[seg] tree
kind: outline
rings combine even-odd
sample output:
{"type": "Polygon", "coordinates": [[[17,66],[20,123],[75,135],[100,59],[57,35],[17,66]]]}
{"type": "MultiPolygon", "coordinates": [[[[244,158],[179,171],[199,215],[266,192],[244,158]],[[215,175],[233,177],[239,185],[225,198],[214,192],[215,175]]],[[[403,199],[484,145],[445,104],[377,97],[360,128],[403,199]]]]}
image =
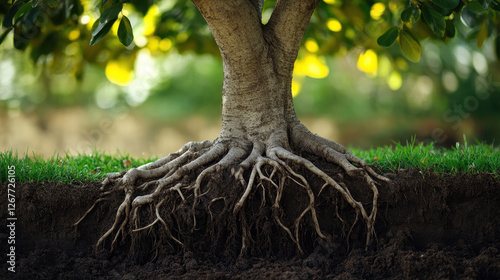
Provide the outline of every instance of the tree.
{"type": "MultiPolygon", "coordinates": [[[[418,37],[432,36],[438,38],[454,37],[455,28],[451,19],[459,14],[465,22],[482,21],[476,37],[480,46],[491,32],[488,27],[495,23],[499,4],[496,0],[463,2],[457,0],[441,1],[412,1],[409,5],[385,0],[379,3],[325,1],[333,5],[331,9],[323,2],[314,23],[315,29],[306,29],[320,0],[279,0],[270,9],[272,13],[267,23],[263,24],[263,10],[268,3],[263,0],[237,0],[219,1],[191,0],[207,23],[219,49],[224,69],[224,80],[222,90],[222,125],[219,137],[212,141],[185,144],[178,152],[125,173],[110,174],[103,184],[103,196],[96,203],[115,192],[125,192],[125,197],[118,209],[114,225],[98,240],[98,246],[114,235],[111,246],[115,246],[119,236],[146,230],[159,225],[175,243],[184,246],[182,229],[173,230],[173,224],[180,223],[178,219],[190,220],[191,231],[196,230],[201,208],[210,213],[210,207],[218,201],[224,201],[223,212],[232,214],[233,227],[238,227],[241,235],[241,253],[246,252],[252,242],[252,229],[258,226],[258,221],[249,221],[248,207],[255,207],[255,201],[273,210],[268,216],[296,245],[301,252],[300,230],[306,215],[310,215],[309,223],[319,237],[326,238],[318,218],[316,201],[326,188],[333,188],[355,210],[357,222],[359,214],[366,224],[366,245],[372,240],[377,212],[378,191],[376,182],[389,183],[389,179],[378,174],[368,165],[339,144],[315,135],[300,123],[295,113],[292,96],[292,82],[294,66],[305,34],[327,45],[330,38],[317,33],[325,22],[332,30],[339,21],[331,22],[329,14],[341,11],[350,18],[344,20],[361,31],[370,19],[381,18],[387,4],[394,6],[382,22],[386,30],[377,30],[378,45],[389,48],[399,37],[400,46],[409,61],[419,61],[421,49],[418,37]],[[347,176],[362,179],[371,194],[371,202],[368,208],[353,197],[348,186],[313,162],[313,158],[319,158],[339,166],[347,176]],[[284,220],[281,199],[291,183],[304,190],[301,194],[307,201],[290,223],[284,220]],[[210,185],[211,178],[221,173],[233,176],[235,186],[210,185]],[[187,205],[190,217],[164,218],[187,205]],[[312,186],[313,177],[322,182],[320,186],[312,186]],[[142,213],[150,213],[150,219],[145,222],[142,213]],[[379,14],[367,19],[365,12],[379,14]],[[257,194],[262,186],[262,198],[257,194]]],[[[35,9],[56,10],[55,18],[61,17],[64,22],[77,23],[83,11],[79,1],[60,2],[18,1],[8,4],[4,2],[1,6],[4,13],[4,27],[8,28],[0,40],[11,30],[15,31],[14,42],[15,48],[24,49],[43,29],[33,14],[35,9]],[[26,28],[33,28],[31,37],[25,36],[26,28]]],[[[117,34],[121,43],[128,46],[134,41],[133,30],[130,21],[122,11],[125,3],[120,1],[102,1],[100,18],[93,24],[90,45],[98,44],[121,16],[117,34]]],[[[370,45],[375,47],[374,40],[354,40],[350,34],[343,34],[340,38],[345,41],[352,40],[353,45],[370,45]]],[[[144,15],[151,5],[150,1],[131,1],[144,15]]],[[[341,43],[321,51],[332,52],[341,49],[341,43]]],[[[42,48],[33,55],[55,52],[55,48],[47,50],[42,48]]],[[[177,4],[182,13],[188,6],[185,0],[177,4]]],[[[51,34],[57,37],[57,27],[51,34]]],[[[77,224],[94,208],[94,205],[77,224]]],[[[53,40],[47,35],[44,40],[53,40]]],[[[171,19],[166,15],[163,20],[171,19]]]]}

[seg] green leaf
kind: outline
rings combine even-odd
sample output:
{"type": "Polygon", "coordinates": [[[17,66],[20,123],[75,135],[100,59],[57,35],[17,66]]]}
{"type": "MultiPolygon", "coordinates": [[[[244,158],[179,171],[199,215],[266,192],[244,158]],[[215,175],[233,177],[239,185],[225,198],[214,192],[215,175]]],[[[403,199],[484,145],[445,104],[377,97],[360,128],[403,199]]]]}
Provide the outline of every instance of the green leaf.
{"type": "Polygon", "coordinates": [[[29,43],[29,38],[27,38],[25,34],[24,34],[21,26],[17,26],[14,30],[14,39],[13,44],[14,42],[14,47],[19,50],[25,50],[29,43]]]}
{"type": "Polygon", "coordinates": [[[36,7],[44,0],[34,0],[33,6],[36,7]]]}
{"type": "Polygon", "coordinates": [[[104,8],[108,1],[109,0],[102,0],[101,4],[101,8],[104,8]]]}
{"type": "Polygon", "coordinates": [[[401,13],[401,20],[406,23],[411,22],[416,22],[420,16],[420,9],[416,6],[411,6],[407,8],[401,13]]]}
{"type": "Polygon", "coordinates": [[[14,17],[14,22],[18,20],[19,18],[32,9],[33,9],[33,6],[31,2],[29,2],[24,4],[23,4],[16,13],[14,17]]]}
{"type": "Polygon", "coordinates": [[[46,18],[45,17],[45,13],[42,9],[41,6],[37,6],[30,10],[31,11],[26,12],[23,18],[23,25],[26,26],[37,26],[41,25],[46,18]]]}
{"type": "Polygon", "coordinates": [[[413,6],[411,6],[407,8],[401,13],[401,20],[406,23],[410,22],[411,20],[411,16],[413,8],[413,6]]]}
{"type": "Polygon", "coordinates": [[[135,9],[140,13],[143,15],[144,15],[148,12],[149,8],[156,2],[153,0],[143,0],[139,1],[135,0],[136,1],[132,1],[135,9]]]}
{"type": "Polygon", "coordinates": [[[65,23],[68,17],[66,16],[66,12],[64,8],[64,5],[61,5],[51,10],[50,16],[50,20],[56,25],[61,25],[65,23]]]}
{"type": "Polygon", "coordinates": [[[396,27],[392,27],[377,39],[377,43],[381,46],[386,48],[389,47],[395,42],[399,35],[399,29],[396,27]]]}
{"type": "Polygon", "coordinates": [[[123,3],[116,3],[104,11],[102,13],[100,17],[94,24],[92,28],[92,37],[90,41],[90,46],[92,46],[101,40],[109,31],[116,20],[123,7],[123,3]]]}
{"type": "Polygon", "coordinates": [[[106,23],[102,23],[98,20],[93,24],[92,31],[92,37],[90,41],[90,46],[94,45],[102,39],[109,31],[116,20],[115,18],[115,20],[107,21],[106,23]]]}
{"type": "Polygon", "coordinates": [[[475,27],[477,23],[477,15],[471,11],[470,10],[467,5],[462,9],[461,14],[461,19],[462,23],[471,28],[475,27]]]}
{"type": "Polygon", "coordinates": [[[488,27],[487,20],[484,20],[481,25],[477,34],[476,41],[478,48],[482,48],[483,45],[488,36],[488,27]]]}
{"type": "Polygon", "coordinates": [[[446,23],[443,15],[436,11],[433,7],[426,3],[425,2],[422,8],[422,15],[425,21],[430,28],[434,33],[434,34],[440,38],[444,36],[445,29],[446,27],[446,23]]]}
{"type": "Polygon", "coordinates": [[[53,31],[46,36],[40,44],[34,45],[32,43],[31,49],[30,56],[34,63],[36,64],[38,60],[42,55],[46,55],[52,53],[54,53],[58,46],[57,42],[60,42],[60,36],[58,32],[57,31],[53,31]]]}
{"type": "Polygon", "coordinates": [[[455,37],[456,33],[456,29],[452,20],[447,20],[446,22],[446,26],[445,35],[447,38],[451,38],[455,37]]]}
{"type": "Polygon", "coordinates": [[[490,3],[490,6],[493,10],[498,11],[500,11],[500,3],[498,1],[494,0],[490,3]]]}
{"type": "Polygon", "coordinates": [[[433,3],[442,8],[447,10],[454,9],[459,4],[459,0],[432,0],[433,3]]]}
{"type": "Polygon", "coordinates": [[[399,38],[400,45],[405,55],[409,60],[413,62],[417,62],[420,60],[421,48],[419,41],[415,38],[407,28],[404,28],[401,32],[399,38]]]}
{"type": "Polygon", "coordinates": [[[66,18],[70,18],[71,14],[72,11],[75,5],[75,4],[69,1],[70,0],[65,0],[65,6],[64,4],[65,10],[65,16],[66,18]]]}
{"type": "Polygon", "coordinates": [[[44,1],[50,8],[54,8],[58,7],[59,3],[60,5],[60,0],[46,0],[44,1]]]}
{"type": "Polygon", "coordinates": [[[482,5],[480,6],[482,6],[484,10],[488,10],[490,6],[491,0],[478,0],[478,3],[482,5]]]}
{"type": "Polygon", "coordinates": [[[72,6],[71,13],[77,15],[77,16],[81,16],[83,14],[84,10],[84,8],[80,0],[74,0],[74,4],[72,6]]]}
{"type": "Polygon", "coordinates": [[[123,7],[123,4],[121,3],[117,3],[115,4],[114,4],[110,7],[104,11],[102,13],[99,19],[100,24],[101,23],[105,23],[109,21],[113,21],[117,19],[119,14],[121,11],[123,7]]]}
{"type": "MultiPolygon", "coordinates": [[[[476,0],[468,2],[467,1],[467,5],[466,5],[469,10],[476,14],[481,14],[486,12],[485,8],[484,10],[484,5],[480,3],[476,0]]],[[[489,6],[489,3],[488,4],[489,6]]]]}
{"type": "Polygon", "coordinates": [[[13,28],[11,27],[9,28],[2,33],[2,35],[0,35],[0,46],[2,43],[13,28]]]}
{"type": "Polygon", "coordinates": [[[23,3],[15,3],[14,5],[10,7],[9,11],[5,16],[2,23],[3,27],[8,28],[12,27],[13,23],[13,19],[20,8],[22,4],[23,3]]]}
{"type": "Polygon", "coordinates": [[[129,20],[126,16],[123,16],[120,22],[117,34],[120,41],[123,45],[128,46],[131,44],[134,38],[133,31],[132,27],[129,20]]]}

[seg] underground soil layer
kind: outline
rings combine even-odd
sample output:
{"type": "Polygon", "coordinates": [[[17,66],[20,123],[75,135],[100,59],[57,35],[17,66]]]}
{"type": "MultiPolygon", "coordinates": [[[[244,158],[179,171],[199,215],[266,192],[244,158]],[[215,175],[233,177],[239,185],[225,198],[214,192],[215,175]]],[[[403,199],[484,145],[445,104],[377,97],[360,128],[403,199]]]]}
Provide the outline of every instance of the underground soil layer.
{"type": "MultiPolygon", "coordinates": [[[[380,185],[381,194],[376,225],[376,241],[366,251],[361,237],[363,227],[348,236],[340,234],[342,240],[324,240],[315,236],[314,230],[305,231],[303,239],[311,239],[309,249],[303,255],[274,252],[266,255],[241,257],[221,254],[212,250],[198,251],[180,249],[169,254],[158,255],[146,262],[139,262],[125,251],[118,251],[112,254],[96,253],[94,247],[98,239],[113,223],[119,201],[110,201],[87,218],[86,222],[76,230],[73,225],[99,196],[100,182],[86,182],[70,184],[54,183],[33,183],[17,184],[15,192],[15,227],[9,227],[7,204],[2,202],[0,239],[2,259],[0,279],[500,279],[500,180],[491,174],[459,175],[438,174],[410,169],[387,175],[394,181],[391,187],[380,185]],[[15,273],[8,270],[13,263],[8,264],[13,252],[15,256],[15,273]],[[13,248],[9,243],[13,238],[15,242],[13,248]]],[[[346,206],[337,211],[340,216],[349,216],[353,209],[346,206]]],[[[7,201],[7,183],[2,183],[0,193],[2,200],[7,201]]],[[[293,205],[296,196],[291,195],[283,198],[285,204],[293,205]]],[[[329,223],[322,218],[321,224],[329,223]]],[[[212,240],[201,240],[208,243],[212,240]]]]}

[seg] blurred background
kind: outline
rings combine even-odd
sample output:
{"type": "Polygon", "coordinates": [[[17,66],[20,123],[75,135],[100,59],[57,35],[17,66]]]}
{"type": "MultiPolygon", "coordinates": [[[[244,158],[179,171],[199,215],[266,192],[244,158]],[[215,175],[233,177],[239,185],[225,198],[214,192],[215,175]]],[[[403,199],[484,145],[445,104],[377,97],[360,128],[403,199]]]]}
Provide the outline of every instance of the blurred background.
{"type": "MultiPolygon", "coordinates": [[[[78,25],[56,29],[58,38],[46,35],[23,52],[13,42],[11,33],[0,46],[0,151],[14,150],[51,156],[56,153],[88,153],[94,150],[127,153],[133,156],[164,156],[179,149],[185,142],[211,140],[218,136],[221,119],[222,62],[206,27],[186,27],[179,21],[170,24],[179,30],[174,34],[161,34],[157,24],[151,25],[152,18],[164,16],[160,8],[148,7],[143,16],[133,10],[129,11],[135,35],[133,46],[123,47],[112,33],[103,42],[88,47],[90,29],[98,14],[90,9],[80,16],[78,25]],[[43,49],[59,43],[57,51],[43,49]]],[[[335,34],[346,36],[357,30],[333,13],[322,31],[331,42],[309,33],[306,38],[295,67],[293,89],[295,107],[301,121],[313,132],[348,146],[367,148],[407,141],[414,135],[418,141],[433,142],[442,147],[450,147],[466,135],[470,143],[475,140],[498,144],[500,137],[500,66],[497,54],[499,40],[490,35],[480,44],[470,38],[470,31],[461,31],[460,19],[456,19],[457,36],[450,41],[421,39],[422,52],[420,62],[411,62],[402,55],[398,45],[384,50],[372,44],[339,42],[335,34]]],[[[370,3],[366,8],[370,22],[375,22],[392,11],[389,3],[377,11],[370,3]]],[[[371,36],[373,41],[387,29],[383,26],[371,36]]],[[[195,12],[196,22],[203,23],[195,12]]],[[[318,23],[319,19],[313,19],[312,26],[318,23]]],[[[365,24],[362,28],[369,29],[371,25],[365,24]]]]}

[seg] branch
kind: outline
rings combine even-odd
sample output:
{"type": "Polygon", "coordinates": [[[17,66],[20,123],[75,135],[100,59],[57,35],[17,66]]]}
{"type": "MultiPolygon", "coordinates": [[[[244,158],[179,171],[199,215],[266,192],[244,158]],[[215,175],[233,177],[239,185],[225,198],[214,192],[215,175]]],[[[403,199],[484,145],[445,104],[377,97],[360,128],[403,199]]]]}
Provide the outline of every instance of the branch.
{"type": "Polygon", "coordinates": [[[256,55],[261,54],[265,44],[262,31],[261,19],[261,12],[258,11],[262,5],[263,0],[215,0],[211,1],[205,0],[192,0],[206,21],[220,50],[223,60],[230,61],[252,61],[256,59],[256,55]]]}
{"type": "Polygon", "coordinates": [[[293,71],[293,63],[295,62],[301,43],[304,34],[308,24],[319,0],[278,0],[274,10],[268,23],[265,28],[265,36],[272,47],[279,49],[281,58],[280,58],[278,63],[287,65],[289,71],[293,71]]]}

